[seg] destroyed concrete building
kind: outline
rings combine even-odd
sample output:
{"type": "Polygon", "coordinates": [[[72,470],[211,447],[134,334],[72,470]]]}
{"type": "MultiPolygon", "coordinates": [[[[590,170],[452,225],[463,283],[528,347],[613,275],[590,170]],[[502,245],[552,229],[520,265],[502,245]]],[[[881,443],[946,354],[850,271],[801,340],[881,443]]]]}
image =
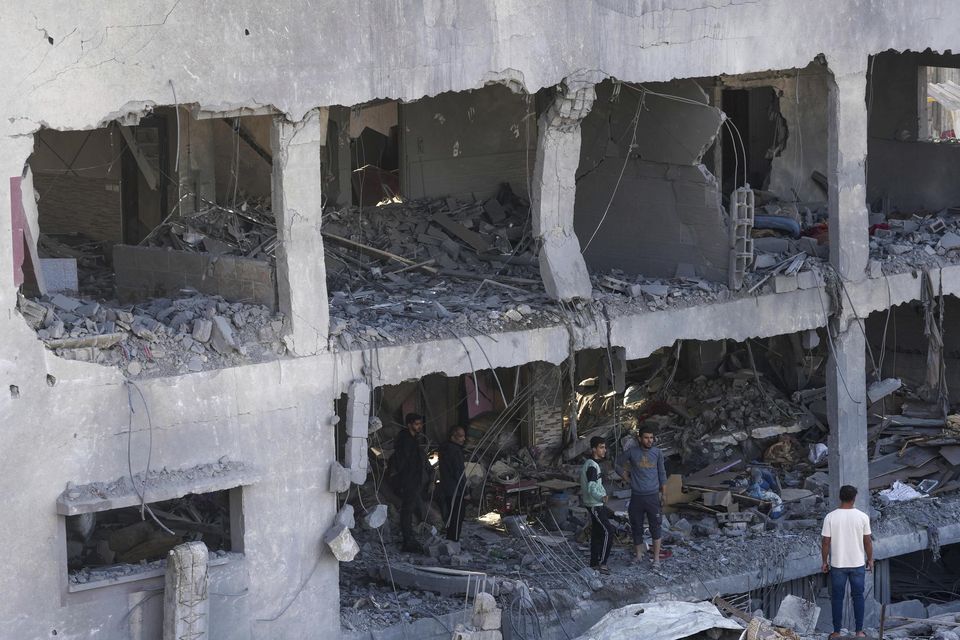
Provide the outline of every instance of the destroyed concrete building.
{"type": "Polygon", "coordinates": [[[0,530],[14,568],[1,578],[0,637],[308,637],[575,637],[616,607],[649,600],[701,600],[719,594],[736,608],[773,617],[787,595],[822,601],[817,523],[844,483],[859,487],[859,507],[874,511],[877,564],[870,615],[891,604],[903,618],[950,613],[960,535],[957,346],[951,324],[960,291],[960,196],[954,174],[960,99],[958,9],[952,2],[633,1],[321,3],[271,6],[239,0],[223,10],[193,1],[107,4],[83,11],[15,0],[0,8],[4,39],[0,198],[9,214],[0,216],[0,329],[0,486],[7,497],[0,530]],[[619,447],[631,428],[655,423],[672,464],[671,560],[657,576],[618,566],[610,577],[591,574],[575,530],[577,505],[566,493],[590,434],[619,447]],[[425,414],[430,444],[442,443],[450,426],[464,425],[479,498],[460,546],[427,538],[432,556],[398,552],[395,502],[383,480],[395,435],[408,411],[425,414]],[[774,469],[792,495],[778,524],[770,520],[771,500],[749,497],[739,480],[757,461],[774,469]]]}

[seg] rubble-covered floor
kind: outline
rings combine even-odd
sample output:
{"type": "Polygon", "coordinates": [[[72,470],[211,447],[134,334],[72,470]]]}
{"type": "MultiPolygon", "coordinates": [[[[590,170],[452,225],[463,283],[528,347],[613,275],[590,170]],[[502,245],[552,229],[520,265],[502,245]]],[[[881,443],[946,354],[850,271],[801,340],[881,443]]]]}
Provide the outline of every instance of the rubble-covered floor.
{"type": "MultiPolygon", "coordinates": [[[[655,571],[648,560],[634,565],[632,542],[628,536],[617,540],[609,560],[610,575],[595,574],[586,568],[590,543],[576,541],[570,533],[561,542],[557,532],[533,531],[530,535],[542,537],[551,546],[500,532],[473,519],[466,523],[461,542],[462,553],[453,558],[455,568],[485,572],[498,586],[506,620],[511,596],[520,581],[529,588],[539,614],[545,621],[567,616],[587,600],[604,600],[614,606],[700,591],[699,585],[720,578],[745,574],[772,576],[783,574],[784,564],[796,558],[819,555],[819,525],[828,508],[820,498],[812,508],[796,504],[782,521],[759,521],[743,530],[722,530],[689,514],[665,517],[664,549],[671,553],[655,571]]],[[[369,577],[385,565],[451,566],[450,557],[404,553],[389,538],[390,534],[368,530],[356,533],[362,550],[353,562],[340,564],[341,625],[345,631],[373,630],[463,610],[466,604],[463,595],[444,597],[430,591],[391,586],[389,582],[369,577]]],[[[941,497],[884,505],[875,500],[874,538],[878,539],[960,523],[960,495],[955,492],[941,497]]]]}

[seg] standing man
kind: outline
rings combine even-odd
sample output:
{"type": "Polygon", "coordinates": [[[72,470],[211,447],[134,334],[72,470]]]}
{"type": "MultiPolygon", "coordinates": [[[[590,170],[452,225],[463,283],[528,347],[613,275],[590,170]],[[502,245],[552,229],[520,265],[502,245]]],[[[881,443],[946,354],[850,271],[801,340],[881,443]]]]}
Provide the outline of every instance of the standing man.
{"type": "Polygon", "coordinates": [[[424,426],[424,417],[418,414],[410,413],[405,416],[405,428],[396,437],[394,443],[394,452],[390,462],[394,490],[401,499],[400,524],[403,543],[402,550],[408,552],[422,552],[422,547],[414,536],[412,522],[415,511],[421,517],[423,512],[422,494],[424,482],[428,476],[429,468],[426,456],[420,445],[420,435],[424,426]]]}
{"type": "Polygon", "coordinates": [[[607,447],[604,438],[595,436],[590,439],[591,455],[585,461],[580,471],[581,501],[589,512],[592,526],[591,533],[590,567],[606,574],[610,572],[607,566],[607,560],[612,547],[614,536],[613,528],[609,521],[609,510],[606,506],[608,496],[603,484],[599,462],[606,457],[607,447]]]}
{"type": "Polygon", "coordinates": [[[666,476],[662,451],[654,445],[655,436],[652,430],[646,428],[640,431],[640,446],[627,449],[617,461],[619,472],[624,481],[630,483],[631,493],[628,511],[632,531],[637,563],[643,559],[643,526],[645,517],[653,540],[653,568],[660,568],[661,534],[661,514],[666,482],[666,476]]]}
{"type": "Polygon", "coordinates": [[[869,515],[853,507],[858,489],[849,485],[843,485],[839,491],[840,507],[827,514],[823,522],[821,551],[823,572],[830,574],[832,614],[834,631],[829,638],[840,638],[846,586],[849,580],[856,627],[856,637],[867,637],[863,629],[865,571],[873,570],[873,551],[869,515]]]}
{"type": "Polygon", "coordinates": [[[465,428],[456,425],[450,432],[449,440],[438,447],[440,476],[439,485],[444,514],[447,538],[452,541],[459,542],[462,525],[465,514],[465,502],[466,485],[464,445],[466,438],[465,428]]]}

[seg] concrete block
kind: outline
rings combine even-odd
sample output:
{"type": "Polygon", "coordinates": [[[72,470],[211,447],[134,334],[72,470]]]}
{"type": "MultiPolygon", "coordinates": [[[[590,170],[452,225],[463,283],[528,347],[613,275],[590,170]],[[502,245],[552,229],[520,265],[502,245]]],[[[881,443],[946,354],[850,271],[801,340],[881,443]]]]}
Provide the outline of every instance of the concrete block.
{"type": "Polygon", "coordinates": [[[953,232],[946,232],[941,238],[939,244],[940,247],[948,251],[960,248],[960,235],[953,232]]]}
{"type": "Polygon", "coordinates": [[[359,546],[353,537],[348,528],[341,524],[337,524],[330,528],[323,536],[324,543],[325,543],[339,562],[347,562],[352,561],[359,551],[359,546]]]}
{"type": "Polygon", "coordinates": [[[386,523],[388,515],[388,507],[383,504],[378,504],[371,510],[366,513],[363,517],[363,523],[366,528],[371,529],[377,529],[381,527],[386,523]]]}
{"type": "Polygon", "coordinates": [[[225,354],[235,351],[240,352],[241,350],[236,340],[231,323],[226,317],[218,315],[212,319],[213,325],[210,340],[211,345],[218,353],[225,354]]]}
{"type": "Polygon", "coordinates": [[[878,260],[870,260],[868,264],[868,273],[870,278],[878,278],[883,276],[882,268],[882,263],[878,260]]]}
{"type": "Polygon", "coordinates": [[[776,616],[773,621],[774,625],[789,628],[802,635],[814,633],[822,609],[815,603],[793,595],[787,595],[781,603],[776,616]]]}
{"type": "Polygon", "coordinates": [[[351,504],[345,504],[338,512],[335,517],[335,524],[344,526],[349,529],[353,529],[356,525],[355,521],[354,508],[351,504]]]}
{"type": "Polygon", "coordinates": [[[349,490],[351,482],[351,473],[337,462],[333,461],[330,468],[328,491],[335,493],[341,493],[349,490]]]}
{"type": "Polygon", "coordinates": [[[797,290],[799,285],[797,276],[793,275],[785,275],[781,274],[781,275],[774,276],[773,281],[774,293],[785,293],[797,290]]]}
{"type": "Polygon", "coordinates": [[[820,495],[827,496],[829,492],[829,477],[827,473],[820,471],[808,476],[804,481],[804,488],[820,495]]]}
{"type": "Polygon", "coordinates": [[[785,253],[790,250],[790,240],[786,238],[765,237],[767,238],[755,238],[753,241],[755,251],[778,254],[785,253]]]}
{"type": "Polygon", "coordinates": [[[212,321],[203,318],[199,318],[194,321],[192,333],[192,337],[199,342],[204,343],[208,342],[211,336],[213,325],[212,321]]]}
{"type": "Polygon", "coordinates": [[[887,625],[891,627],[898,626],[906,623],[906,621],[893,619],[890,617],[905,617],[919,619],[923,619],[928,617],[927,610],[924,604],[918,600],[906,600],[900,602],[888,604],[886,609],[887,625]]]}
{"type": "Polygon", "coordinates": [[[804,290],[815,288],[823,285],[822,279],[818,273],[813,271],[802,271],[797,274],[797,285],[799,289],[804,290]]]}

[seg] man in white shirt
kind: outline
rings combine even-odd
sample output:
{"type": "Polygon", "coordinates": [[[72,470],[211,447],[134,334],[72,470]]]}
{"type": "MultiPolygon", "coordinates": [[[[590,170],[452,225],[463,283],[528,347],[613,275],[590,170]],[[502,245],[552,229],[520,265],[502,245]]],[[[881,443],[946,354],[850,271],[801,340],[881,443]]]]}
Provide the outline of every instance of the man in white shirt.
{"type": "Polygon", "coordinates": [[[853,507],[858,489],[849,485],[843,485],[839,491],[840,506],[825,516],[822,531],[822,572],[830,574],[832,610],[834,632],[830,635],[831,639],[840,637],[843,608],[846,586],[849,580],[856,625],[856,637],[867,637],[863,629],[865,571],[873,570],[873,551],[869,515],[853,507]]]}

